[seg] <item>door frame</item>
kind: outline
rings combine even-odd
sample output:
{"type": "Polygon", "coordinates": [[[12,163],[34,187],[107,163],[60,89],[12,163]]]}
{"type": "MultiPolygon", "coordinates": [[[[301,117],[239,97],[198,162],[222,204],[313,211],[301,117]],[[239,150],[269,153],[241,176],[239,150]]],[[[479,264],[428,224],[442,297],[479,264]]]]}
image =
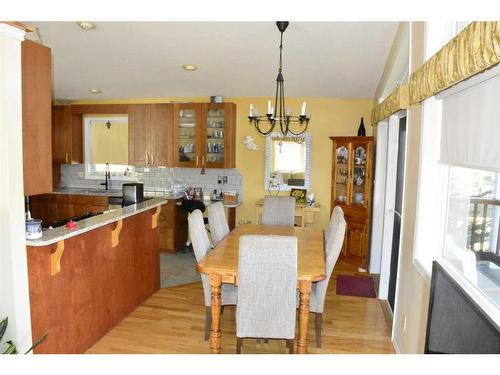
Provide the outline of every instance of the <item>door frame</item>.
{"type": "MultiPolygon", "coordinates": [[[[407,116],[407,110],[402,110],[389,117],[388,122],[387,153],[386,162],[385,185],[383,211],[383,219],[381,243],[380,274],[378,294],[378,298],[387,300],[388,296],[393,237],[395,208],[397,171],[399,144],[399,123],[400,119],[407,116]]],[[[404,219],[402,216],[401,220],[399,253],[401,248],[401,238],[404,231],[404,219]]],[[[403,183],[403,190],[401,216],[404,212],[405,202],[405,187],[403,183]]],[[[396,289],[394,305],[396,307],[398,283],[396,279],[396,289]]],[[[398,261],[397,272],[399,272],[401,257],[398,257],[398,261]]],[[[405,156],[404,164],[405,163],[404,173],[406,176],[406,167],[407,157],[405,156]]],[[[405,149],[407,144],[406,138],[405,149]]],[[[405,180],[403,175],[403,182],[405,180]]]]}
{"type": "Polygon", "coordinates": [[[387,157],[388,119],[378,122],[376,132],[375,162],[374,185],[372,203],[372,218],[370,248],[369,273],[380,275],[380,269],[382,253],[382,239],[384,220],[385,190],[387,167],[387,157]]]}

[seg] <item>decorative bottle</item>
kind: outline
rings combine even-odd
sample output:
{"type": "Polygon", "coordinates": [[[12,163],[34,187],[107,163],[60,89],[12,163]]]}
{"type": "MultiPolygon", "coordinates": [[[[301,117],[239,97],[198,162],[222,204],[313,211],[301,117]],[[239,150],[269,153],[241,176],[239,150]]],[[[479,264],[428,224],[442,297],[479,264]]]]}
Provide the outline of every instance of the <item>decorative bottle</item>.
{"type": "Polygon", "coordinates": [[[366,130],[365,130],[363,117],[361,117],[361,119],[360,126],[359,126],[357,135],[360,136],[366,136],[366,130]]]}

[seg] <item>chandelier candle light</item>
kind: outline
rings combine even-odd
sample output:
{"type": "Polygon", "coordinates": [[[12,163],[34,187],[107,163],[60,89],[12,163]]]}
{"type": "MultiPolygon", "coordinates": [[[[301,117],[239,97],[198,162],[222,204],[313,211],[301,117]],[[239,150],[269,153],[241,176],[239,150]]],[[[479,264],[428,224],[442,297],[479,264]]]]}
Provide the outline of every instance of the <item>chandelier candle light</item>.
{"type": "Polygon", "coordinates": [[[258,110],[250,103],[249,120],[260,134],[266,136],[272,132],[276,124],[279,123],[280,128],[282,135],[300,135],[305,132],[309,124],[310,116],[306,111],[306,102],[304,101],[301,107],[301,111],[299,116],[294,116],[289,109],[285,107],[284,88],[284,78],[282,72],[282,48],[283,34],[290,23],[287,21],[278,21],[276,24],[281,34],[279,50],[280,49],[279,67],[278,74],[276,81],[276,93],[274,106],[271,105],[270,99],[267,104],[267,111],[265,115],[260,115],[258,110]],[[297,125],[297,129],[292,130],[293,125],[297,125]],[[260,121],[267,123],[264,127],[260,121]]]}

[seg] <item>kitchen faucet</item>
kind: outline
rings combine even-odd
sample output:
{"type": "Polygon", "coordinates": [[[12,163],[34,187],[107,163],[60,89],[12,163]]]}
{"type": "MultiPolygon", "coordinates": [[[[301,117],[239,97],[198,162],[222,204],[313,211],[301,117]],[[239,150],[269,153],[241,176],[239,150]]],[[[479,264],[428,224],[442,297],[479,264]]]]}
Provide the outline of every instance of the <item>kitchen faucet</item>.
{"type": "Polygon", "coordinates": [[[100,184],[105,186],[105,190],[106,190],[110,189],[111,185],[111,178],[109,166],[109,163],[106,163],[105,176],[105,182],[100,184]]]}

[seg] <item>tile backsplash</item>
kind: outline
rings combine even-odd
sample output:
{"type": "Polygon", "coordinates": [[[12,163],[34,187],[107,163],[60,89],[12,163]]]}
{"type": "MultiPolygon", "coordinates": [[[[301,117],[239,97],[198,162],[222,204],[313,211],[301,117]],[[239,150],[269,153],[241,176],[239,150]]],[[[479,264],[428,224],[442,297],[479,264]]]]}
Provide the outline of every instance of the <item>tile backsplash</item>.
{"type": "MultiPolygon", "coordinates": [[[[240,202],[243,200],[243,180],[241,175],[237,169],[206,169],[204,175],[200,174],[201,169],[192,168],[135,167],[135,173],[138,182],[143,182],[144,186],[145,194],[158,196],[163,195],[175,184],[181,185],[185,188],[190,187],[201,187],[205,193],[212,193],[213,190],[234,191],[238,193],[240,202]],[[218,176],[227,176],[227,183],[218,185],[218,176]]],[[[89,188],[102,189],[101,183],[104,182],[104,177],[101,179],[85,179],[84,164],[63,164],[61,167],[61,180],[60,187],[69,188],[89,188]]],[[[120,180],[119,176],[111,175],[111,189],[116,189],[121,190],[122,183],[131,182],[130,180],[120,180]]]]}

